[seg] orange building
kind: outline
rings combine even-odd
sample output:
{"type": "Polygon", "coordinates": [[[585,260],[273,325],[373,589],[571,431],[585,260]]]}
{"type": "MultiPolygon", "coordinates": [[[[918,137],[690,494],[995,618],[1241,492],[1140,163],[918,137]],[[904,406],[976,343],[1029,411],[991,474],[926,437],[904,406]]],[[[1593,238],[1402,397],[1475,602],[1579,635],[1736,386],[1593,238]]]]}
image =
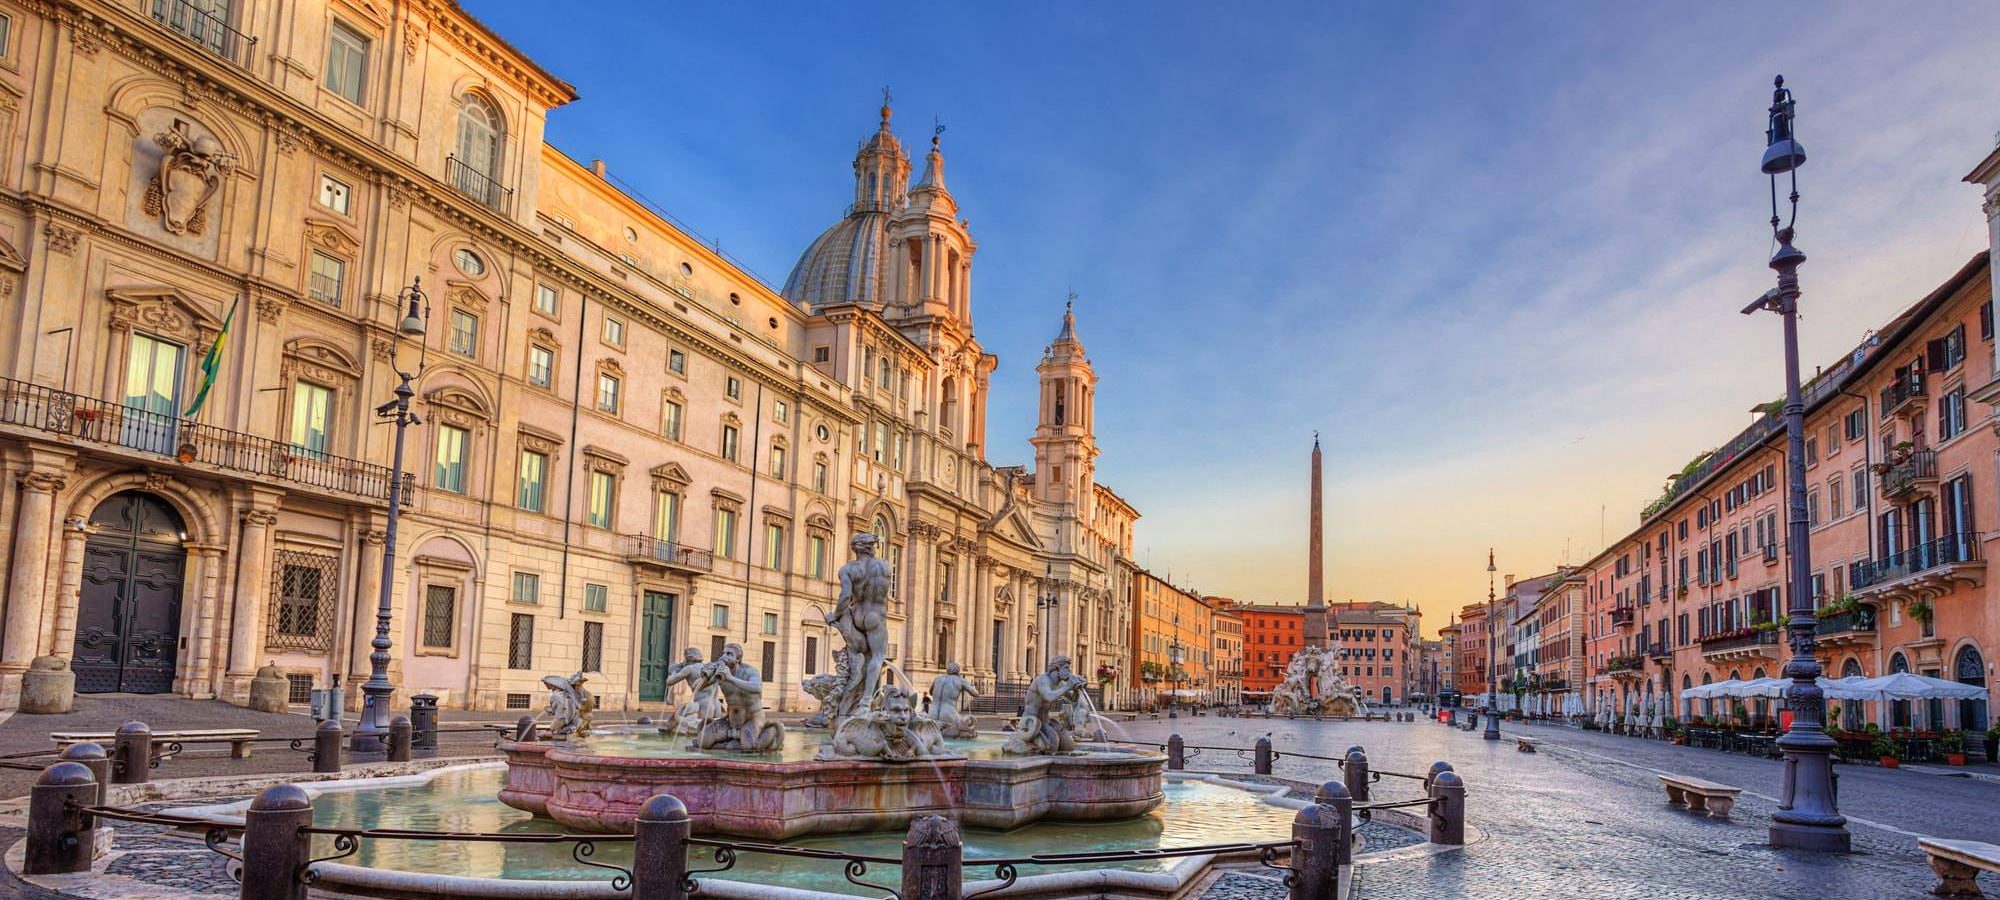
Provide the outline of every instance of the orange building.
{"type": "Polygon", "coordinates": [[[1453,665],[1454,684],[1460,695],[1460,705],[1470,707],[1479,705],[1479,698],[1488,692],[1488,660],[1490,655],[1487,607],[1485,603],[1466,604],[1460,611],[1453,665]]]}
{"type": "Polygon", "coordinates": [[[1304,645],[1304,613],[1301,607],[1241,603],[1227,598],[1214,598],[1243,619],[1244,633],[1242,658],[1242,690],[1247,694],[1266,694],[1281,683],[1292,655],[1304,645]]]}
{"type": "Polygon", "coordinates": [[[1401,704],[1418,688],[1414,649],[1419,639],[1420,613],[1413,608],[1375,601],[1351,601],[1328,605],[1340,649],[1342,673],[1348,682],[1360,688],[1370,703],[1401,704]]]}
{"type": "Polygon", "coordinates": [[[1147,569],[1137,569],[1133,578],[1133,656],[1138,662],[1128,679],[1137,705],[1164,705],[1173,690],[1181,702],[1212,702],[1215,684],[1212,670],[1214,654],[1213,610],[1198,594],[1175,586],[1147,569]]]}
{"type": "Polygon", "coordinates": [[[1211,662],[1214,684],[1214,701],[1221,704],[1235,704],[1240,702],[1243,690],[1245,625],[1244,616],[1239,612],[1228,608],[1221,598],[1204,598],[1204,603],[1212,609],[1214,655],[1211,662]]]}

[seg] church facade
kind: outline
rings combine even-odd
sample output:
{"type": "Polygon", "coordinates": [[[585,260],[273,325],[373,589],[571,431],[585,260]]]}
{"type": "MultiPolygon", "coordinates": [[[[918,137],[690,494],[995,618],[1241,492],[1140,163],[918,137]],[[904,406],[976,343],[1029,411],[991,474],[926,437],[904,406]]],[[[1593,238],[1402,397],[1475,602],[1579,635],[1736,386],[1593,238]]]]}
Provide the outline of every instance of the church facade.
{"type": "Polygon", "coordinates": [[[1096,479],[1095,376],[1070,313],[1049,311],[1053,338],[1037,365],[1040,416],[1016,466],[991,461],[985,407],[1000,362],[974,335],[971,282],[977,246],[945,182],[943,149],[934,138],[915,178],[886,106],[854,160],[853,208],[806,249],[783,288],[767,286],[615,184],[602,164],[576,162],[542,141],[546,113],[577,94],[449,0],[208,4],[0,0],[0,302],[16,325],[0,348],[0,538],[7,589],[0,615],[0,707],[15,703],[28,668],[70,668],[80,692],[135,691],[242,700],[257,669],[277,665],[296,691],[365,680],[384,561],[395,430],[375,413],[409,372],[419,421],[404,436],[405,498],[390,571],[392,677],[402,693],[432,692],[447,706],[492,709],[538,706],[542,675],[583,671],[611,709],[661,703],[668,666],[688,646],[710,657],[733,642],[764,672],[771,707],[801,708],[800,679],[831,667],[836,638],[825,623],[853,534],[876,532],[896,573],[893,664],[919,687],[953,661],[979,686],[1024,681],[1058,654],[1105,683],[1129,666],[1131,546],[1138,511],[1096,479]],[[414,298],[424,335],[398,332],[414,298]]]}

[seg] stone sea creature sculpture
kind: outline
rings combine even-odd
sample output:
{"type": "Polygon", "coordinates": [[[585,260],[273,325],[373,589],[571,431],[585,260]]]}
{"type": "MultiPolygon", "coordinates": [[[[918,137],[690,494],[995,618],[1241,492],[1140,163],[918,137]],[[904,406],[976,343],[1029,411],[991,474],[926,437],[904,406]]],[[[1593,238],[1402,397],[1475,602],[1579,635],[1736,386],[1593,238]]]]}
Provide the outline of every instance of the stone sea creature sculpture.
{"type": "Polygon", "coordinates": [[[550,737],[556,740],[580,739],[589,736],[592,716],[597,703],[596,698],[582,686],[587,680],[582,672],[566,677],[554,675],[546,676],[541,681],[550,691],[544,714],[551,720],[550,737]]]}
{"type": "Polygon", "coordinates": [[[1319,715],[1350,716],[1360,709],[1358,690],[1346,682],[1338,673],[1338,652],[1336,648],[1306,647],[1295,653],[1288,665],[1284,679],[1272,694],[1273,711],[1283,715],[1319,715]]]}
{"type": "Polygon", "coordinates": [[[1072,673],[1068,656],[1058,656],[1048,662],[1047,670],[1030,683],[1019,721],[1019,726],[1003,747],[1004,752],[1015,755],[1067,753],[1075,748],[1076,740],[1075,708],[1079,705],[1075,696],[1085,690],[1086,680],[1072,673]]]}
{"type": "Polygon", "coordinates": [[[843,719],[830,742],[822,747],[818,755],[823,759],[862,759],[889,762],[903,762],[939,756],[944,753],[944,739],[937,722],[919,713],[915,707],[916,694],[892,684],[884,687],[880,696],[869,712],[843,719]]]}

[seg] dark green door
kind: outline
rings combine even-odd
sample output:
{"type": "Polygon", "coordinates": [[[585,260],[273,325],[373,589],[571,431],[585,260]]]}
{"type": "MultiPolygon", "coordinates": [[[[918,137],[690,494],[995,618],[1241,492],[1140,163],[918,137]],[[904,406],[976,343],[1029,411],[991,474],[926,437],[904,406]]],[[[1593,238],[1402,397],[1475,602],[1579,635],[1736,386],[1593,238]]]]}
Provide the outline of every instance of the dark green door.
{"type": "Polygon", "coordinates": [[[671,635],[674,595],[662,592],[646,591],[642,597],[639,698],[641,702],[659,702],[666,700],[666,682],[671,661],[671,635]]]}

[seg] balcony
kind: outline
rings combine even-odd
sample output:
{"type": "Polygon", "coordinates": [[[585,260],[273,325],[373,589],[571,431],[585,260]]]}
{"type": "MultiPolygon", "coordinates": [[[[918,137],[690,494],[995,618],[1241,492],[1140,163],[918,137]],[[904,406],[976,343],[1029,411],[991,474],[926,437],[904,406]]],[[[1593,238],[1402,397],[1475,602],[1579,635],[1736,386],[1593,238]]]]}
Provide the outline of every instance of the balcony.
{"type": "Polygon", "coordinates": [[[1854,564],[1850,570],[1850,586],[1857,598],[1879,601],[1890,600],[1932,599],[1950,594],[1960,586],[1977,587],[1984,583],[1985,564],[1981,552],[1981,537],[1975,532],[1943,536],[1883,559],[1854,564]]]}
{"type": "Polygon", "coordinates": [[[1611,621],[1614,626],[1630,626],[1634,623],[1636,616],[1636,608],[1629,606],[1620,606],[1614,608],[1611,613],[1611,621]]]}
{"type": "Polygon", "coordinates": [[[1880,392],[1880,417],[1886,420],[1903,413],[1918,414],[1924,410],[1927,404],[1925,381],[1921,375],[1903,374],[1880,392]]]}
{"type": "Polygon", "coordinates": [[[1645,659],[1643,655],[1636,653],[1626,656],[1615,656],[1610,658],[1602,670],[1614,678],[1622,680],[1637,680],[1643,677],[1643,670],[1645,659]]]}
{"type": "MultiPolygon", "coordinates": [[[[386,503],[392,478],[389,468],[165,414],[0,377],[0,425],[23,427],[84,443],[151,458],[173,460],[190,467],[274,479],[329,492],[386,503]]],[[[401,500],[406,507],[413,500],[414,478],[406,472],[401,500]]]]}
{"type": "Polygon", "coordinates": [[[1649,645],[1646,651],[1646,655],[1656,662],[1665,662],[1670,661],[1673,655],[1673,651],[1665,641],[1656,641],[1649,645]]]}
{"type": "Polygon", "coordinates": [[[1827,615],[1817,619],[1815,635],[1818,646],[1824,649],[1855,646],[1874,646],[1876,642],[1876,625],[1874,608],[1864,606],[1854,611],[1827,615]]]}
{"type": "Polygon", "coordinates": [[[1703,636],[1699,640],[1704,660],[1710,662],[1744,661],[1762,658],[1776,659],[1780,636],[1779,631],[1772,629],[1741,628],[1703,636]]]}
{"type": "Polygon", "coordinates": [[[455,188],[490,209],[505,215],[512,215],[513,191],[504,187],[487,172],[465,163],[455,156],[448,156],[446,162],[446,180],[455,188]]]}
{"type": "Polygon", "coordinates": [[[1767,566],[1776,565],[1780,557],[1778,545],[1775,543],[1769,543],[1762,546],[1762,555],[1763,561],[1767,566]]]}
{"type": "Polygon", "coordinates": [[[152,0],[151,17],[167,29],[213,54],[240,66],[249,67],[257,39],[233,30],[224,19],[188,0],[152,0]]]}
{"type": "Polygon", "coordinates": [[[1935,487],[1938,479],[1936,450],[1919,450],[1911,453],[1888,467],[1881,477],[1882,489],[1885,497],[1898,498],[1913,493],[1920,488],[1935,487]]]}
{"type": "Polygon", "coordinates": [[[704,574],[713,570],[714,560],[712,552],[641,534],[628,536],[627,562],[636,565],[642,565],[685,574],[704,574]]]}

